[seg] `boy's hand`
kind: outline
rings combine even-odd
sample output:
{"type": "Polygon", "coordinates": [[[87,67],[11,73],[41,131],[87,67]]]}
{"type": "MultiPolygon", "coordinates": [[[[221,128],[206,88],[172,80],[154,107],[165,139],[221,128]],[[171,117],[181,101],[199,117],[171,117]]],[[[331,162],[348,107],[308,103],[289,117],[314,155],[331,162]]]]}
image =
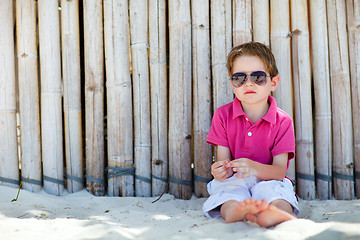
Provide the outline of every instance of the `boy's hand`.
{"type": "Polygon", "coordinates": [[[230,177],[233,173],[232,169],[230,167],[230,160],[226,159],[227,160],[219,161],[218,161],[212,164],[211,169],[211,173],[215,179],[219,181],[223,181],[230,177]]]}
{"type": "Polygon", "coordinates": [[[233,170],[236,173],[233,175],[239,178],[246,178],[251,176],[255,176],[257,175],[257,171],[255,168],[256,162],[253,161],[247,158],[240,158],[230,162],[230,166],[233,170]]]}

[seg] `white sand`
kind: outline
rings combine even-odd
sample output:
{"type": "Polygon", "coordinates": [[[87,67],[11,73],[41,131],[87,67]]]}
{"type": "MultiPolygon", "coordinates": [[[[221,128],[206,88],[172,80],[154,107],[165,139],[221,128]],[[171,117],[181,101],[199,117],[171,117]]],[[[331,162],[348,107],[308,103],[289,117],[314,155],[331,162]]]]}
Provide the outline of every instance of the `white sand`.
{"type": "Polygon", "coordinates": [[[190,200],[178,200],[170,195],[165,195],[155,203],[151,203],[157,198],[135,198],[95,197],[84,190],[74,194],[67,194],[61,197],[52,196],[43,191],[36,193],[21,190],[18,201],[11,202],[16,196],[18,190],[0,185],[0,239],[8,240],[23,239],[47,239],[51,240],[60,239],[154,239],[159,240],[164,239],[168,240],[173,239],[241,239],[276,240],[285,239],[289,240],[300,239],[360,239],[360,200],[346,201],[331,200],[327,201],[300,201],[301,219],[286,222],[270,229],[261,228],[254,224],[242,222],[229,224],[225,224],[222,219],[207,219],[202,212],[202,205],[205,199],[194,197],[190,200]]]}

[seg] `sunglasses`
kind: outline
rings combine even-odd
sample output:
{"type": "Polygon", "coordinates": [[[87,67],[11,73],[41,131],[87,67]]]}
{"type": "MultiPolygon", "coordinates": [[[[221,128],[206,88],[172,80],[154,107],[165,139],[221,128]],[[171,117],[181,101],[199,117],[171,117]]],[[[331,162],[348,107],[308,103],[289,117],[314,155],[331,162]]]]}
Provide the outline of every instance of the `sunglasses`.
{"type": "Polygon", "coordinates": [[[252,82],[260,86],[264,86],[267,82],[267,77],[271,77],[271,76],[266,74],[266,72],[262,71],[254,71],[249,75],[243,72],[237,72],[232,75],[231,80],[233,84],[234,87],[237,88],[241,87],[246,81],[248,76],[249,76],[252,82]]]}

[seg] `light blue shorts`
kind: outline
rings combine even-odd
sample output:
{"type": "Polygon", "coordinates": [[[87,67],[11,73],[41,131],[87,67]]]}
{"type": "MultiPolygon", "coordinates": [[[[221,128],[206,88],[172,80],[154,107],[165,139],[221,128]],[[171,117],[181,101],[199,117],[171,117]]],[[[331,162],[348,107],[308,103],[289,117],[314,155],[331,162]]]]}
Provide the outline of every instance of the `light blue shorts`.
{"type": "Polygon", "coordinates": [[[267,181],[263,181],[255,177],[243,178],[243,179],[233,176],[221,182],[214,179],[206,185],[210,196],[205,202],[202,209],[207,217],[214,218],[221,216],[218,207],[227,201],[231,200],[242,201],[249,198],[253,198],[259,200],[265,199],[269,203],[275,200],[282,199],[288,202],[292,205],[295,214],[299,215],[298,201],[291,182],[289,179],[285,178],[281,181],[273,180],[267,181]]]}

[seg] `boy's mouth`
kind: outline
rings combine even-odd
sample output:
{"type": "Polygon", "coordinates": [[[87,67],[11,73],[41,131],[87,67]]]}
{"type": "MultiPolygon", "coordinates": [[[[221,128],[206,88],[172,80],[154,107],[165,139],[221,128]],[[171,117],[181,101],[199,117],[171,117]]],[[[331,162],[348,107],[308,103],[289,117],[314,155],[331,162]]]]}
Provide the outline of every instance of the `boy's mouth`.
{"type": "Polygon", "coordinates": [[[249,90],[244,93],[246,94],[250,94],[257,93],[255,91],[249,90]]]}

